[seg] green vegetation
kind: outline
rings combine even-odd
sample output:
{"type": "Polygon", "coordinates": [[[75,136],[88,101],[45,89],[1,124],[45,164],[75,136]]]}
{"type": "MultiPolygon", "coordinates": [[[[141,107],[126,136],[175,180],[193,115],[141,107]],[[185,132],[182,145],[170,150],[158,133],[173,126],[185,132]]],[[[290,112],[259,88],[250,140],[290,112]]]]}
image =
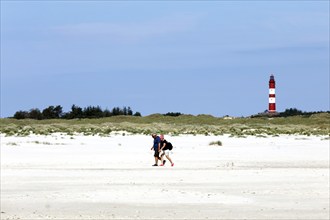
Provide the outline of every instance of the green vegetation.
{"type": "Polygon", "coordinates": [[[165,114],[162,115],[167,116],[171,116],[176,117],[184,114],[181,113],[179,112],[169,112],[165,114]]]}
{"type": "Polygon", "coordinates": [[[209,145],[213,145],[222,146],[222,142],[220,141],[212,141],[214,142],[210,142],[209,145]]]}
{"type": "Polygon", "coordinates": [[[38,120],[51,119],[70,119],[93,118],[99,118],[116,116],[121,115],[137,116],[141,116],[141,113],[137,112],[134,114],[130,107],[123,107],[122,109],[118,107],[113,108],[111,112],[107,109],[103,110],[100,106],[89,106],[84,108],[84,109],[76,105],[72,105],[70,112],[64,113],[61,105],[56,106],[50,106],[41,111],[37,108],[34,108],[29,111],[18,111],[14,114],[13,118],[18,119],[34,119],[38,120]]]}
{"type": "Polygon", "coordinates": [[[7,145],[10,146],[18,146],[18,144],[14,142],[8,142],[7,145]]]}
{"type": "Polygon", "coordinates": [[[45,142],[35,141],[31,141],[33,142],[29,142],[31,143],[45,145],[66,145],[63,143],[55,143],[45,142]]]}
{"type": "Polygon", "coordinates": [[[72,135],[76,133],[87,135],[97,135],[106,136],[113,132],[117,132],[125,131],[132,134],[150,134],[154,132],[175,135],[184,134],[219,135],[228,134],[234,137],[244,137],[252,135],[262,137],[266,137],[266,135],[277,136],[283,134],[320,135],[328,136],[330,129],[330,113],[320,113],[307,116],[274,117],[238,118],[229,119],[214,117],[210,115],[200,115],[196,116],[190,115],[180,115],[176,117],[169,116],[165,116],[161,114],[155,114],[143,117],[138,117],[123,115],[103,118],[87,119],[54,119],[40,120],[26,119],[22,120],[12,119],[0,119],[0,133],[10,136],[18,135],[25,136],[31,134],[47,135],[58,132],[72,135]]]}

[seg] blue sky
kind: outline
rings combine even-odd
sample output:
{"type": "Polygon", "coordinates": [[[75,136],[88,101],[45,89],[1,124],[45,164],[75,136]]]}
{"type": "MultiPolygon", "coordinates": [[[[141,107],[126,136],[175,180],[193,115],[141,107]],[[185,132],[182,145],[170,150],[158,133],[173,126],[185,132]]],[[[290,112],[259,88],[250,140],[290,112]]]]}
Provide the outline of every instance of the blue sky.
{"type": "Polygon", "coordinates": [[[103,109],[108,108],[128,106],[144,115],[156,113],[179,112],[196,115],[201,114],[247,116],[266,110],[268,106],[268,81],[271,73],[275,74],[276,86],[277,110],[281,111],[293,107],[305,111],[329,111],[329,1],[145,1],[1,1],[1,117],[12,116],[17,110],[43,109],[51,105],[62,105],[65,112],[69,111],[73,103],[81,107],[100,105],[103,109]]]}

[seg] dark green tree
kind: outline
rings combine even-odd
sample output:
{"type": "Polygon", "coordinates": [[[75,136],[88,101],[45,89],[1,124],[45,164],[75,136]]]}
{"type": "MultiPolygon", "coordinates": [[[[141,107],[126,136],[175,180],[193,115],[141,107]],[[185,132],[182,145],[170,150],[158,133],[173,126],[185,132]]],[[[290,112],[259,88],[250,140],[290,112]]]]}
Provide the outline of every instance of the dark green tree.
{"type": "Polygon", "coordinates": [[[54,106],[50,106],[46,108],[42,111],[42,115],[44,119],[53,119],[60,118],[62,115],[62,107],[59,105],[55,107],[54,106]]]}
{"type": "Polygon", "coordinates": [[[122,111],[119,107],[114,107],[112,110],[112,115],[114,116],[121,115],[122,111]]]}
{"type": "Polygon", "coordinates": [[[103,112],[103,117],[111,117],[112,116],[112,112],[107,109],[106,108],[103,112]]]}
{"type": "Polygon", "coordinates": [[[71,112],[69,112],[67,118],[70,119],[80,118],[84,118],[83,109],[80,107],[73,104],[71,108],[71,112]]]}
{"type": "Polygon", "coordinates": [[[178,112],[169,112],[163,115],[166,116],[171,116],[176,117],[182,115],[182,113],[178,112]]]}
{"type": "Polygon", "coordinates": [[[127,108],[127,107],[123,107],[123,115],[127,115],[127,111],[128,113],[127,108]]]}
{"type": "Polygon", "coordinates": [[[83,114],[86,118],[99,118],[103,117],[103,112],[100,106],[95,106],[97,107],[91,106],[89,106],[85,108],[84,107],[83,114]]]}
{"type": "Polygon", "coordinates": [[[15,112],[15,113],[13,117],[16,119],[25,119],[29,117],[29,113],[26,111],[19,111],[15,112]]]}
{"type": "Polygon", "coordinates": [[[140,112],[136,112],[136,114],[135,112],[133,116],[136,116],[141,117],[142,116],[140,112]]]}
{"type": "Polygon", "coordinates": [[[33,108],[35,109],[31,109],[28,114],[28,117],[32,119],[41,120],[43,119],[43,116],[41,112],[38,108],[33,108]]]}
{"type": "Polygon", "coordinates": [[[127,107],[127,115],[128,115],[132,116],[133,114],[133,112],[130,107],[127,107]]]}
{"type": "Polygon", "coordinates": [[[299,110],[296,108],[291,108],[287,109],[283,112],[280,113],[280,116],[285,117],[292,116],[301,115],[305,114],[300,110],[299,110]]]}

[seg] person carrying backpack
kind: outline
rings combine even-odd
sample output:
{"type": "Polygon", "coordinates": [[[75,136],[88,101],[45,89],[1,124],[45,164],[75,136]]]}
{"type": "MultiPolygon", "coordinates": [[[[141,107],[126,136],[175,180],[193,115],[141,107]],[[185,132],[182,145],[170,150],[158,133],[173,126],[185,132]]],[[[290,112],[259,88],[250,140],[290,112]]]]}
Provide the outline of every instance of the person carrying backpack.
{"type": "Polygon", "coordinates": [[[161,160],[162,164],[159,166],[164,166],[166,161],[166,160],[163,159],[164,154],[165,155],[167,159],[171,162],[171,165],[173,168],[174,164],[172,160],[169,156],[170,151],[173,149],[173,145],[169,142],[168,142],[164,139],[164,135],[162,133],[160,136],[161,141],[160,144],[160,151],[158,152],[164,152],[161,155],[161,160]]]}

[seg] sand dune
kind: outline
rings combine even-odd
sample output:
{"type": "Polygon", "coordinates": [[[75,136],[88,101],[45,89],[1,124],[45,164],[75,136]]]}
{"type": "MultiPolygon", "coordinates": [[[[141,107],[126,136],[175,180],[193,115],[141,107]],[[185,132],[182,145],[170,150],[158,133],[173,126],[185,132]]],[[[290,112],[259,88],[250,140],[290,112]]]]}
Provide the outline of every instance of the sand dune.
{"type": "Polygon", "coordinates": [[[166,137],[175,146],[171,155],[176,166],[152,167],[154,154],[150,150],[153,138],[142,135],[113,135],[109,137],[87,136],[71,136],[54,134],[49,136],[7,137],[1,136],[1,219],[329,219],[329,141],[321,137],[293,136],[286,136],[262,138],[251,137],[245,138],[231,138],[227,136],[182,136],[166,137]],[[210,141],[222,141],[223,146],[209,146],[210,141]]]}

